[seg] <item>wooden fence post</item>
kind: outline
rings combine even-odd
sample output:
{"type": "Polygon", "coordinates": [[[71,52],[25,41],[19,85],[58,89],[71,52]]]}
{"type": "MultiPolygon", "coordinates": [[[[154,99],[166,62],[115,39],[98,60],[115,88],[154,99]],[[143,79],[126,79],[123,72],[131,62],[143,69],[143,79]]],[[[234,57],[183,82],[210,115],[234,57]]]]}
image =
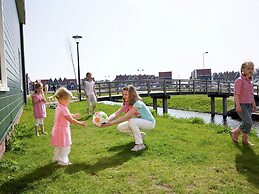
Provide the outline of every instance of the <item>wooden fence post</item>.
{"type": "Polygon", "coordinates": [[[109,99],[112,100],[111,95],[111,83],[109,82],[108,86],[109,84],[109,99]]]}
{"type": "Polygon", "coordinates": [[[153,108],[156,112],[157,110],[157,98],[155,97],[153,97],[153,108]]]}
{"type": "Polygon", "coordinates": [[[227,98],[225,97],[223,97],[223,117],[227,117],[227,98]]]}
{"type": "Polygon", "coordinates": [[[181,94],[181,80],[179,80],[179,94],[181,94]]]}
{"type": "Polygon", "coordinates": [[[99,90],[99,94],[101,97],[101,85],[102,84],[98,83],[99,90]]]}
{"type": "Polygon", "coordinates": [[[148,80],[147,85],[147,89],[148,95],[149,95],[151,91],[150,86],[150,82],[148,80]]]}
{"type": "Polygon", "coordinates": [[[163,100],[163,113],[168,113],[168,106],[167,99],[168,99],[167,95],[164,95],[163,100]]]}
{"type": "Polygon", "coordinates": [[[166,95],[166,83],[164,79],[163,81],[163,90],[166,95]]]}
{"type": "Polygon", "coordinates": [[[215,97],[211,96],[211,115],[212,117],[215,116],[215,97]]]}
{"type": "Polygon", "coordinates": [[[193,94],[195,94],[195,80],[193,80],[193,94]]]}

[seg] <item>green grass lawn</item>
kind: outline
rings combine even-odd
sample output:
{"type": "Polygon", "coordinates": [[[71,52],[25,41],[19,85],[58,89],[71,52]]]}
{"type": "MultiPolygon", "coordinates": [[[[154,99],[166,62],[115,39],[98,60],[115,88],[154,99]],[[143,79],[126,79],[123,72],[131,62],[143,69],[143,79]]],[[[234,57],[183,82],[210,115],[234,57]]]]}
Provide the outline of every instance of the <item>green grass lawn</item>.
{"type": "MultiPolygon", "coordinates": [[[[172,95],[168,101],[168,108],[178,109],[192,111],[201,112],[205,112],[210,113],[211,111],[211,104],[210,100],[212,99],[206,95],[172,95]]],[[[215,109],[216,113],[218,113],[222,114],[223,112],[223,105],[222,98],[215,98],[215,109]]],[[[234,108],[234,104],[233,97],[231,97],[227,99],[227,109],[230,110],[234,108]]],[[[148,105],[152,106],[152,99],[148,97],[145,97],[144,100],[148,105]]],[[[158,106],[162,107],[162,100],[158,98],[158,106]]]]}
{"type": "MultiPolygon", "coordinates": [[[[236,145],[232,142],[228,133],[230,129],[212,124],[203,124],[202,120],[196,118],[190,119],[178,119],[167,116],[155,116],[157,123],[155,129],[146,132],[148,137],[145,139],[146,149],[137,153],[130,151],[134,144],[132,137],[117,132],[116,126],[105,128],[98,128],[92,125],[91,118],[88,119],[89,127],[85,128],[71,124],[73,144],[69,158],[73,165],[66,167],[61,167],[51,162],[53,154],[53,149],[50,144],[51,129],[53,124],[54,109],[47,109],[47,117],[45,121],[45,127],[49,135],[36,137],[34,132],[32,108],[29,104],[24,110],[20,123],[16,128],[13,136],[4,157],[0,162],[0,193],[110,193],[229,193],[259,193],[259,140],[252,132],[251,141],[256,145],[252,147],[244,146],[240,143],[236,145]]],[[[70,103],[70,113],[85,113],[86,101],[70,103]]],[[[118,108],[117,106],[98,104],[97,109],[110,114],[118,108]]],[[[87,119],[82,116],[82,120],[87,119]]]]}

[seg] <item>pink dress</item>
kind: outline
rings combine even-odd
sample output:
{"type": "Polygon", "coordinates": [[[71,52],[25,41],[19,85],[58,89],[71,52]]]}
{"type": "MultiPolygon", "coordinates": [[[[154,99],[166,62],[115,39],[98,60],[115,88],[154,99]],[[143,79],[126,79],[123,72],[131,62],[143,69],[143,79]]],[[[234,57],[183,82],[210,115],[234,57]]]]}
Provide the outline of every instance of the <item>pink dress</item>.
{"type": "Polygon", "coordinates": [[[51,144],[56,147],[63,147],[68,146],[72,144],[71,138],[70,123],[66,118],[65,116],[69,116],[71,115],[69,110],[68,107],[59,103],[58,104],[56,110],[55,116],[54,125],[52,129],[52,133],[51,144]]]}
{"type": "Polygon", "coordinates": [[[32,96],[33,106],[34,118],[42,118],[46,117],[46,109],[44,97],[42,94],[38,94],[34,93],[32,96]]]}

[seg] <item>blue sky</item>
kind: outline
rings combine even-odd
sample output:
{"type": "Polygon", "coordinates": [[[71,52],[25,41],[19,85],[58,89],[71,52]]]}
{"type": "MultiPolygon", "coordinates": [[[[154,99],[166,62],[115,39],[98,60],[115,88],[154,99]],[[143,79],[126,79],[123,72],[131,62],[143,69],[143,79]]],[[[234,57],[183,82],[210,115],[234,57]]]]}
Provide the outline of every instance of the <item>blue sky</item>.
{"type": "Polygon", "coordinates": [[[205,68],[211,68],[212,72],[235,71],[239,70],[242,62],[249,60],[254,62],[257,69],[259,62],[259,43],[258,39],[259,31],[259,0],[254,0],[72,0],[26,0],[26,24],[24,28],[26,70],[32,80],[64,77],[75,78],[70,54],[72,51],[73,61],[77,69],[76,43],[71,37],[78,34],[83,37],[79,43],[81,78],[89,71],[93,73],[96,80],[107,79],[114,79],[117,74],[153,74],[157,76],[159,71],[173,71],[173,78],[189,79],[192,69],[203,68],[203,52],[209,52],[204,55],[205,63],[205,68]],[[136,69],[145,70],[140,72],[136,69]]]}

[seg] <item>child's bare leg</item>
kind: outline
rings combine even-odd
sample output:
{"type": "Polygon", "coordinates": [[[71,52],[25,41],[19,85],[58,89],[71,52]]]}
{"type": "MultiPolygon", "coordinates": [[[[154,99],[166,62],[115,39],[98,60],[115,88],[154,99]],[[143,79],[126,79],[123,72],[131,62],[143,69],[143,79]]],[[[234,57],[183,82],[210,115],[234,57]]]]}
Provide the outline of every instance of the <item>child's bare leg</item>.
{"type": "Polygon", "coordinates": [[[39,136],[38,130],[38,126],[35,126],[36,136],[39,136]]]}
{"type": "Polygon", "coordinates": [[[248,134],[249,133],[242,133],[242,140],[243,144],[250,145],[254,145],[249,141],[248,134]]]}
{"type": "Polygon", "coordinates": [[[43,124],[40,124],[40,129],[41,127],[42,134],[48,134],[46,131],[45,133],[44,126],[43,124]]]}
{"type": "Polygon", "coordinates": [[[234,133],[235,133],[239,135],[241,131],[241,129],[239,127],[231,131],[234,133]]]}
{"type": "Polygon", "coordinates": [[[238,142],[238,137],[241,131],[241,130],[239,127],[235,129],[230,132],[232,137],[232,139],[234,142],[238,142]]]}

